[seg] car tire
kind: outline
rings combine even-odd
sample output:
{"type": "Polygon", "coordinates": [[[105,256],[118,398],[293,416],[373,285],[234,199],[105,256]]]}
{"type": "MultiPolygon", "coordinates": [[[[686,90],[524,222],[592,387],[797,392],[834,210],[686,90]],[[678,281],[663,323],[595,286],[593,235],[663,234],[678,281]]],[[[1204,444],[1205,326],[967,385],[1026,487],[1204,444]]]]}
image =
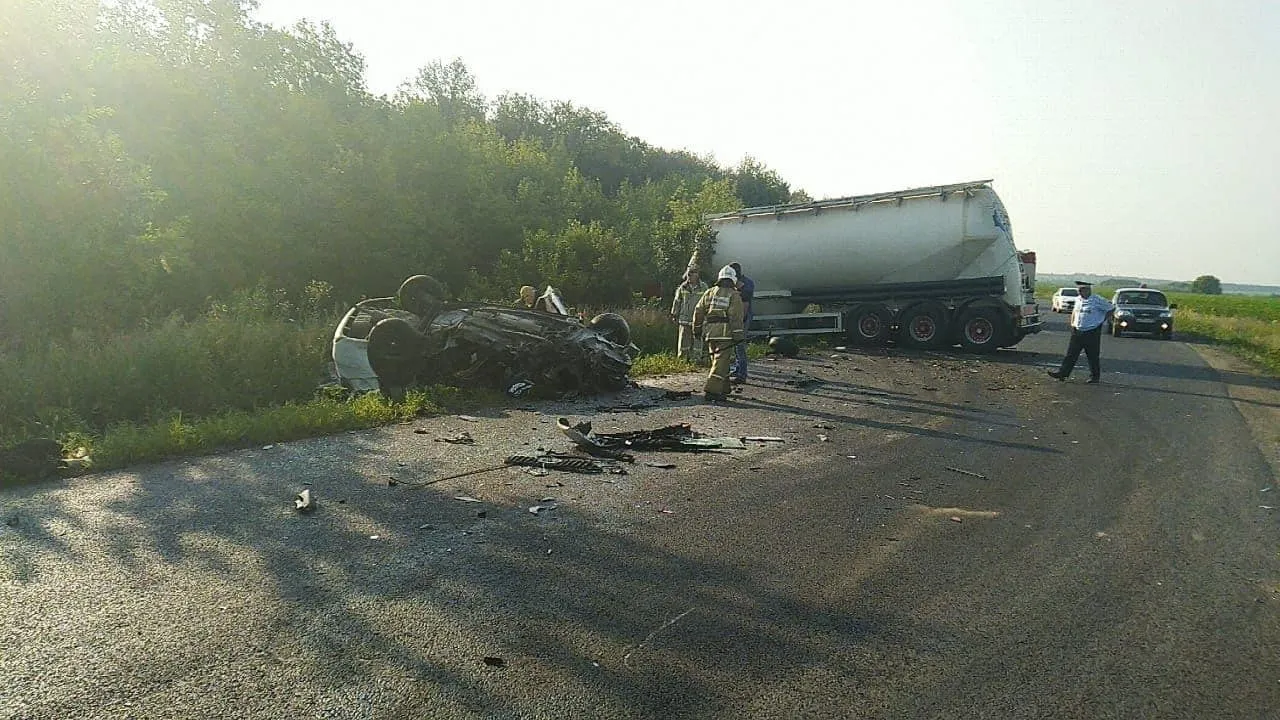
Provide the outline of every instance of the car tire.
{"type": "Polygon", "coordinates": [[[625,348],[631,344],[631,333],[628,322],[620,315],[616,313],[601,313],[592,318],[587,325],[610,341],[625,348]]]}
{"type": "Polygon", "coordinates": [[[379,321],[371,330],[368,337],[368,361],[384,391],[390,396],[416,381],[423,368],[423,361],[428,343],[427,338],[407,321],[399,318],[389,318],[379,321]]]}
{"type": "Polygon", "coordinates": [[[969,352],[982,353],[993,352],[1005,344],[1003,340],[1008,324],[1007,318],[1001,309],[993,306],[980,306],[966,309],[960,316],[957,325],[960,345],[969,352]]]}
{"type": "Polygon", "coordinates": [[[423,327],[439,313],[446,298],[447,291],[443,284],[431,276],[423,275],[415,275],[406,279],[397,291],[396,297],[400,308],[419,317],[423,327]]]}

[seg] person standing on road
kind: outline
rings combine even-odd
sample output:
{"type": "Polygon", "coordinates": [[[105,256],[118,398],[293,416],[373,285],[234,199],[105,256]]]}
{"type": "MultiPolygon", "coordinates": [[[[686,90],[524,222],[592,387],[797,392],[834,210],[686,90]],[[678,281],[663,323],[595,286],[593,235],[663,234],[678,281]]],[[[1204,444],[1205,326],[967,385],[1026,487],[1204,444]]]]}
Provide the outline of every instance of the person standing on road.
{"type": "MultiPolygon", "coordinates": [[[[736,288],[740,295],[744,308],[744,329],[749,326],[753,316],[752,303],[754,292],[754,281],[743,273],[741,266],[738,262],[732,262],[728,267],[732,268],[736,276],[736,288]]],[[[735,359],[730,369],[730,381],[736,384],[746,383],[748,373],[747,367],[748,363],[746,342],[744,341],[738,344],[735,351],[735,359]]]]}
{"type": "Polygon", "coordinates": [[[678,326],[677,356],[696,364],[702,362],[702,340],[693,330],[692,325],[694,308],[709,287],[700,280],[698,268],[690,266],[687,270],[682,283],[677,287],[671,310],[671,318],[678,326]]]}
{"type": "Polygon", "coordinates": [[[704,388],[704,395],[707,400],[713,401],[726,399],[731,390],[730,379],[730,351],[734,346],[740,347],[745,335],[745,313],[742,300],[736,288],[737,275],[729,265],[719,271],[716,284],[704,292],[694,308],[691,328],[694,334],[702,338],[706,342],[711,354],[711,366],[704,388]]]}
{"type": "Polygon", "coordinates": [[[1048,371],[1049,376],[1061,381],[1069,377],[1082,350],[1086,353],[1090,367],[1091,375],[1087,383],[1097,383],[1100,379],[1100,340],[1102,327],[1106,319],[1116,308],[1108,301],[1092,294],[1092,284],[1076,280],[1079,295],[1071,315],[1071,334],[1068,348],[1060,369],[1048,371]]]}

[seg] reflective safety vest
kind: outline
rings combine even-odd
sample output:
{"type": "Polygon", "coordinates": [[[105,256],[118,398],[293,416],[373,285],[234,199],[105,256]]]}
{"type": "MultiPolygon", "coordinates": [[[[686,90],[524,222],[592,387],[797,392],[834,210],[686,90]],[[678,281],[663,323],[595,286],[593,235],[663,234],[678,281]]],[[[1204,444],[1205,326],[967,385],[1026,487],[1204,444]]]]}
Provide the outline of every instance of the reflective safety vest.
{"type": "Polygon", "coordinates": [[[692,327],[695,334],[707,341],[736,341],[745,338],[745,308],[739,293],[733,289],[721,287],[717,285],[710,288],[702,295],[694,309],[692,327]]]}

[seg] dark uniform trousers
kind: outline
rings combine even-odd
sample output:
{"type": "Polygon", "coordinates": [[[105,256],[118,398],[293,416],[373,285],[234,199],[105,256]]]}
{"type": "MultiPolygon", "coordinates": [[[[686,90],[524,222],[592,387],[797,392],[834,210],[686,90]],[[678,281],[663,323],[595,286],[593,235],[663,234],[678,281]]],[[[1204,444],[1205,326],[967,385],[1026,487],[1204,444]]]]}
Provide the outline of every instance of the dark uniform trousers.
{"type": "Polygon", "coordinates": [[[1073,328],[1069,342],[1068,348],[1060,369],[1060,373],[1064,378],[1070,375],[1082,350],[1086,353],[1092,377],[1097,380],[1100,376],[1100,342],[1102,326],[1093,329],[1082,331],[1073,328]]]}

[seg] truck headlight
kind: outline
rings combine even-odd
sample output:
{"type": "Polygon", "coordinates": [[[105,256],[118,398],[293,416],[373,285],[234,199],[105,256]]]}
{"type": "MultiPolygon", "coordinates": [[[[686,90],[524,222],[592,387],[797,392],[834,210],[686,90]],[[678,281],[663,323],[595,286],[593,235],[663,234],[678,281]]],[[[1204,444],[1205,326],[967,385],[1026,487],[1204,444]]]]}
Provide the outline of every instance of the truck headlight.
{"type": "Polygon", "coordinates": [[[1160,312],[1160,317],[1163,318],[1171,318],[1172,316],[1172,312],[1168,310],[1165,310],[1160,312]]]}

